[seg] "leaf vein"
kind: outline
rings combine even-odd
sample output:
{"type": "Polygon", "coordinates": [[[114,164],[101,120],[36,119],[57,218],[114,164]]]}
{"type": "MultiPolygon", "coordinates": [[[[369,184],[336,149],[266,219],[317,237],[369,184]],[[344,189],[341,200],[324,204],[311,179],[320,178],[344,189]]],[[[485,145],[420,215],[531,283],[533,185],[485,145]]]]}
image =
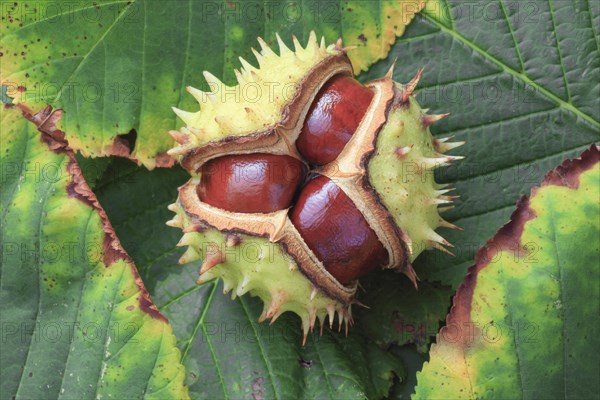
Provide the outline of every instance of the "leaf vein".
{"type": "Polygon", "coordinates": [[[181,358],[182,362],[184,361],[199,330],[201,329],[206,338],[206,342],[208,346],[215,369],[219,379],[221,388],[222,388],[225,400],[229,398],[225,385],[223,374],[220,368],[210,336],[207,333],[204,324],[204,319],[207,313],[218,285],[218,282],[213,282],[213,287],[207,299],[203,309],[194,328],[191,336],[187,341],[181,358]]]}
{"type": "MultiPolygon", "coordinates": [[[[98,379],[96,383],[95,393],[94,398],[97,399],[98,397],[98,392],[101,382],[103,378],[103,370],[107,364],[107,360],[106,353],[107,354],[110,335],[104,335],[104,343],[102,357],[102,361],[100,367],[98,379]]],[[[104,332],[110,332],[110,326],[114,312],[114,302],[117,296],[118,290],[122,283],[126,268],[121,268],[121,273],[118,284],[115,285],[112,302],[110,304],[110,313],[107,320],[104,332]]],[[[106,267],[109,268],[108,264],[106,267]]]]}
{"type": "Polygon", "coordinates": [[[471,81],[476,81],[500,75],[502,74],[502,71],[496,71],[491,73],[479,76],[466,78],[461,78],[451,81],[444,82],[440,82],[435,84],[426,86],[422,85],[419,86],[417,95],[421,93],[425,90],[432,89],[437,89],[442,86],[446,86],[458,83],[470,82],[471,81]]]}
{"type": "Polygon", "coordinates": [[[165,324],[163,324],[163,331],[161,334],[161,338],[160,343],[157,350],[155,359],[153,365],[153,366],[150,371],[150,376],[145,380],[146,384],[142,394],[146,396],[151,379],[151,378],[154,374],[161,352],[163,346],[164,338],[164,328],[165,324]]]}
{"type": "MultiPolygon", "coordinates": [[[[42,203],[40,207],[40,217],[38,223],[37,237],[38,249],[42,249],[42,231],[44,216],[43,210],[46,208],[47,201],[50,196],[50,189],[47,190],[42,198],[42,203]]],[[[37,282],[38,300],[36,312],[34,320],[36,327],[41,307],[41,276],[42,260],[39,254],[36,258],[37,268],[37,282]]],[[[16,392],[16,397],[20,399],[19,392],[22,387],[23,380],[23,376],[31,354],[33,335],[31,336],[27,350],[27,354],[24,365],[21,369],[21,373],[19,379],[18,378],[19,385],[16,392]]]]}
{"type": "Polygon", "coordinates": [[[597,52],[600,52],[600,45],[598,41],[598,36],[595,30],[592,13],[591,6],[589,0],[586,0],[587,7],[590,20],[590,26],[592,34],[593,37],[596,44],[596,48],[597,52]]]}
{"type": "Polygon", "coordinates": [[[255,326],[254,321],[252,321],[250,315],[246,306],[246,302],[244,298],[240,298],[239,301],[250,324],[255,337],[256,337],[256,342],[260,351],[261,357],[266,367],[268,372],[271,379],[266,379],[270,382],[274,395],[275,393],[275,398],[281,398],[276,389],[274,382],[274,372],[271,364],[265,353],[261,337],[258,333],[255,326]]]}
{"type": "Polygon", "coordinates": [[[566,399],[568,394],[567,389],[567,367],[566,365],[567,359],[566,332],[566,323],[564,295],[565,287],[564,287],[563,264],[560,258],[560,253],[557,246],[557,239],[556,235],[557,229],[556,224],[556,216],[553,207],[547,207],[551,216],[550,220],[552,228],[552,236],[551,240],[553,244],[556,257],[555,258],[557,265],[559,274],[560,290],[560,301],[562,305],[561,312],[562,337],[563,351],[563,367],[562,365],[563,372],[563,386],[564,396],[566,399]]]}
{"type": "Polygon", "coordinates": [[[507,73],[529,85],[556,103],[561,107],[581,118],[589,124],[600,129],[600,121],[589,115],[577,108],[571,103],[565,101],[534,81],[526,75],[515,70],[507,65],[491,54],[487,52],[474,42],[458,32],[448,28],[434,18],[422,12],[422,18],[439,27],[445,33],[453,37],[454,39],[463,43],[482,56],[500,67],[507,73]]]}
{"type": "Polygon", "coordinates": [[[500,120],[490,121],[481,124],[469,126],[454,130],[452,130],[452,134],[455,135],[460,132],[471,130],[479,128],[485,128],[506,123],[513,122],[518,120],[536,116],[544,114],[549,114],[561,110],[559,107],[554,107],[556,108],[542,110],[514,116],[513,117],[500,120]]]}
{"type": "MultiPolygon", "coordinates": [[[[87,248],[87,232],[93,215],[96,214],[94,210],[90,209],[90,210],[86,224],[85,229],[82,230],[81,239],[83,244],[83,248],[87,248]]],[[[80,311],[81,303],[88,281],[88,276],[90,271],[87,271],[81,286],[81,288],[76,309],[80,311]]],[[[61,378],[61,383],[59,393],[63,393],[63,389],[65,377],[67,376],[67,372],[66,368],[68,364],[72,352],[69,345],[69,350],[65,362],[65,369],[61,378]]],[[[79,323],[81,319],[81,314],[82,313],[78,312],[76,317],[75,326],[79,326],[79,323]]],[[[73,342],[74,338],[70,341],[73,342]]]]}
{"type": "MultiPolygon", "coordinates": [[[[59,15],[55,15],[47,16],[44,18],[38,19],[28,24],[23,25],[14,31],[8,34],[4,35],[4,39],[15,35],[19,32],[34,25],[47,21],[58,16],[60,17],[60,13],[59,15]]],[[[103,7],[121,3],[127,3],[128,1],[119,0],[121,1],[116,1],[108,3],[104,3],[99,5],[95,3],[93,5],[72,10],[69,10],[70,13],[74,13],[86,10],[97,7],[103,7]]]]}
{"type": "Polygon", "coordinates": [[[183,298],[187,296],[212,282],[203,282],[203,283],[195,285],[191,287],[180,293],[162,305],[158,306],[157,304],[157,307],[162,310],[162,309],[167,308],[171,305],[177,302],[183,298]]]}
{"type": "Polygon", "coordinates": [[[520,68],[521,72],[524,72],[524,63],[522,55],[520,49],[519,45],[516,39],[514,30],[512,26],[503,0],[499,0],[500,8],[502,11],[506,21],[508,29],[509,29],[515,49],[517,55],[519,60],[520,68]]]}
{"type": "Polygon", "coordinates": [[[549,11],[551,18],[553,29],[554,37],[556,45],[559,58],[559,62],[561,69],[566,92],[567,96],[567,102],[571,103],[571,97],[570,88],[568,83],[566,70],[564,64],[558,32],[556,28],[556,24],[554,12],[554,8],[552,5],[552,0],[548,0],[549,11]]]}
{"type": "Polygon", "coordinates": [[[335,399],[336,397],[334,393],[335,393],[332,386],[327,368],[327,364],[323,363],[323,358],[322,360],[321,354],[319,350],[319,347],[315,342],[313,337],[312,343],[322,368],[325,379],[327,384],[327,388],[331,399],[335,399]]]}
{"type": "MultiPolygon", "coordinates": [[[[76,74],[89,58],[89,56],[104,39],[112,30],[117,24],[122,17],[127,13],[125,8],[114,21],[107,29],[82,59],[81,61],[69,76],[65,80],[61,85],[57,91],[56,95],[55,100],[59,99],[62,93],[62,91],[66,83],[76,74]]],[[[132,0],[128,5],[128,8],[134,4],[136,0],[132,0]]]]}
{"type": "Polygon", "coordinates": [[[544,156],[528,160],[518,163],[513,164],[504,168],[501,168],[489,171],[485,173],[478,174],[468,177],[460,179],[454,180],[453,183],[465,182],[466,181],[473,180],[480,177],[490,175],[494,173],[510,170],[520,166],[530,164],[535,162],[544,160],[563,154],[570,152],[577,149],[581,149],[589,147],[589,143],[586,143],[578,145],[568,149],[564,149],[558,152],[550,154],[545,154],[544,156]]]}
{"type": "MultiPolygon", "coordinates": [[[[512,329],[513,335],[512,339],[516,357],[518,373],[517,375],[520,389],[522,394],[522,398],[525,398],[523,383],[523,363],[521,359],[520,350],[518,343],[519,343],[517,335],[520,330],[519,325],[515,326],[515,322],[513,318],[514,311],[511,306],[512,302],[510,299],[506,305],[506,310],[507,318],[512,329]]],[[[506,289],[510,290],[510,285],[507,281],[506,276],[506,270],[503,268],[498,268],[501,272],[506,289]]],[[[512,297],[509,294],[509,299],[512,297]]]]}

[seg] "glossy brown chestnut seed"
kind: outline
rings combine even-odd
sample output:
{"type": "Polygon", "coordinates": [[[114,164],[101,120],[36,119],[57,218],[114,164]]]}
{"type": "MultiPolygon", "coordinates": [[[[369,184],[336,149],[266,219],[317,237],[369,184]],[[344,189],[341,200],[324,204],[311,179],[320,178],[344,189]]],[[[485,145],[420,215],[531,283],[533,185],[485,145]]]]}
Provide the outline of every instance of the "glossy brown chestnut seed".
{"type": "Polygon", "coordinates": [[[312,180],[303,188],[295,205],[290,212],[290,218],[308,246],[322,262],[327,270],[342,284],[347,284],[369,272],[386,264],[388,259],[387,252],[365,219],[348,196],[332,181],[328,177],[319,176],[312,180]]]}
{"type": "Polygon", "coordinates": [[[306,166],[300,161],[292,157],[284,155],[259,154],[225,156],[213,159],[203,164],[200,170],[201,180],[196,190],[200,200],[213,206],[233,212],[252,213],[266,213],[284,209],[290,207],[300,184],[304,181],[307,171],[306,166]]]}
{"type": "Polygon", "coordinates": [[[337,157],[356,130],[370,104],[373,97],[373,92],[356,80],[349,76],[340,75],[332,78],[321,88],[309,110],[301,132],[296,142],[298,150],[307,161],[316,165],[324,165],[332,161],[337,157]]]}

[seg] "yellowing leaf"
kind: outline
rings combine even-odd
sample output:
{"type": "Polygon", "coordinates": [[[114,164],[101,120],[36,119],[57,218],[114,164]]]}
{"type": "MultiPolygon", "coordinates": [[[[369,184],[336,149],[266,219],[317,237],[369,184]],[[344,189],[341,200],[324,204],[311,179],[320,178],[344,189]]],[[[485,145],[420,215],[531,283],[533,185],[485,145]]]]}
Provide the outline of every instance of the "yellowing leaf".
{"type": "Polygon", "coordinates": [[[184,89],[188,85],[206,90],[208,86],[200,72],[207,70],[231,83],[234,78],[233,68],[240,68],[238,57],[253,60],[252,47],[257,47],[256,36],[262,37],[270,44],[274,44],[276,31],[290,45],[293,33],[305,44],[311,30],[332,43],[342,36],[349,45],[357,45],[358,49],[350,53],[357,72],[385,57],[395,39],[424,5],[424,0],[330,1],[276,2],[214,2],[187,0],[170,2],[166,8],[151,0],[136,0],[125,2],[74,3],[66,0],[48,3],[33,1],[3,3],[0,45],[2,65],[0,80],[14,101],[38,109],[48,104],[66,110],[60,123],[72,148],[86,156],[118,155],[130,158],[151,169],[157,166],[171,166],[173,161],[165,152],[174,145],[167,131],[180,128],[180,122],[170,108],[190,109],[197,105],[184,89]]]}
{"type": "Polygon", "coordinates": [[[376,6],[373,2],[357,1],[349,1],[343,10],[343,38],[346,46],[356,46],[356,49],[348,53],[353,65],[356,74],[366,70],[375,62],[386,57],[397,37],[402,36],[407,26],[415,16],[419,12],[426,6],[426,0],[399,0],[391,1],[380,1],[376,6]]]}
{"type": "Polygon", "coordinates": [[[1,168],[2,172],[0,209],[2,217],[0,236],[2,252],[0,301],[1,305],[2,347],[0,354],[0,392],[3,398],[189,398],[184,382],[185,374],[171,326],[153,304],[132,261],[122,248],[102,208],[84,180],[71,152],[62,140],[62,134],[54,129],[54,123],[60,114],[47,110],[29,117],[47,133],[40,134],[35,125],[21,116],[18,109],[3,108],[1,112],[2,141],[1,168]]]}
{"type": "Polygon", "coordinates": [[[600,391],[600,367],[597,361],[597,351],[600,347],[600,292],[598,284],[600,272],[598,239],[600,235],[600,150],[594,145],[578,159],[567,161],[547,175],[541,186],[533,189],[530,199],[523,197],[508,223],[479,251],[474,265],[456,294],[453,307],[430,352],[430,360],[419,375],[414,399],[452,398],[456,399],[513,398],[592,398],[600,391]]]}

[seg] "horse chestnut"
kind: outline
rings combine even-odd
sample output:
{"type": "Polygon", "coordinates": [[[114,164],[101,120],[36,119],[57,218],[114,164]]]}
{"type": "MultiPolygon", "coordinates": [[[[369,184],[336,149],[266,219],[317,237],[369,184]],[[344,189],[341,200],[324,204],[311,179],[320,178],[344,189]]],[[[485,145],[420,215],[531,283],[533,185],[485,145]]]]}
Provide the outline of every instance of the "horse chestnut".
{"type": "Polygon", "coordinates": [[[180,188],[177,202],[168,207],[177,215],[167,224],[184,229],[179,245],[188,247],[179,262],[185,263],[203,259],[198,283],[221,277],[225,292],[231,291],[233,297],[248,293],[261,297],[265,306],[259,320],[274,319],[290,310],[300,316],[305,336],[319,318],[322,327],[327,316],[331,327],[337,313],[340,326],[352,322],[351,305],[356,303],[357,278],[378,267],[394,269],[405,274],[416,284],[416,276],[410,264],[424,249],[437,248],[445,251],[450,244],[433,230],[439,227],[456,227],[439,217],[438,205],[452,202],[453,196],[444,196],[448,190],[436,183],[430,170],[460,158],[443,154],[463,143],[449,143],[447,138],[433,139],[428,126],[446,115],[427,115],[412,96],[422,71],[405,85],[392,81],[392,69],[382,78],[363,85],[352,78],[352,67],[340,40],[329,47],[312,32],[305,48],[293,37],[294,50],[289,49],[277,34],[278,55],[260,37],[261,53],[254,51],[260,69],[241,59],[242,69],[234,71],[239,84],[231,88],[205,71],[211,93],[188,87],[188,91],[201,103],[201,110],[194,113],[173,109],[187,126],[169,133],[179,145],[170,151],[190,173],[193,178],[180,188]],[[246,100],[244,94],[251,85],[255,92],[269,94],[246,100]],[[242,255],[250,246],[259,255],[252,259],[242,255]],[[313,166],[309,174],[305,165],[313,166]],[[305,183],[306,174],[313,178],[305,183]]]}
{"type": "Polygon", "coordinates": [[[197,192],[200,200],[216,207],[222,208],[230,211],[248,213],[267,213],[291,207],[294,195],[299,185],[304,179],[307,170],[304,164],[297,159],[286,155],[260,154],[244,154],[219,157],[208,161],[200,167],[201,180],[197,187],[197,192]]]}
{"type": "Polygon", "coordinates": [[[306,242],[308,246],[323,263],[328,272],[332,274],[340,283],[346,285],[374,269],[379,268],[387,263],[387,252],[363,216],[357,209],[351,200],[335,183],[325,176],[319,176],[312,180],[303,188],[298,200],[290,214],[290,219],[306,242]]]}
{"type": "Polygon", "coordinates": [[[300,134],[296,142],[296,146],[305,160],[312,164],[321,165],[334,161],[356,130],[372,100],[373,94],[368,88],[349,76],[342,75],[334,77],[325,84],[318,94],[309,111],[300,134]]]}

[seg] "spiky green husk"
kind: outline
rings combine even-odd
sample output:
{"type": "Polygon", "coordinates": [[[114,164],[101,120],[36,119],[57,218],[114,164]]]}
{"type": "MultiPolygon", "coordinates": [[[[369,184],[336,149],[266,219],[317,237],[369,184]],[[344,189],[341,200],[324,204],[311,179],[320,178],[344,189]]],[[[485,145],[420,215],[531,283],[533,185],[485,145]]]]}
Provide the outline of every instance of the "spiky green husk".
{"type": "MultiPolygon", "coordinates": [[[[276,55],[260,40],[262,51],[257,57],[261,67],[259,71],[242,60],[244,68],[236,73],[240,85],[229,89],[210,74],[205,75],[214,92],[210,94],[188,89],[200,102],[201,110],[196,113],[176,112],[188,126],[170,133],[180,145],[169,153],[178,157],[193,179],[180,188],[180,198],[169,208],[177,214],[168,224],[183,229],[184,235],[178,245],[189,247],[179,262],[185,263],[202,260],[199,283],[218,278],[223,279],[225,291],[232,291],[234,297],[248,293],[260,297],[266,306],[259,320],[274,319],[287,310],[300,315],[305,336],[319,318],[322,328],[326,315],[332,325],[337,312],[340,326],[352,322],[350,306],[355,300],[356,282],[345,288],[329,274],[294,228],[282,236],[283,220],[259,214],[240,215],[203,207],[194,190],[199,180],[198,167],[210,158],[223,155],[262,152],[300,157],[294,145],[309,107],[321,86],[335,74],[347,73],[351,70],[340,41],[333,46],[318,45],[315,34],[311,33],[308,45],[303,49],[294,37],[296,52],[290,51],[278,36],[280,55],[276,55]],[[263,103],[237,101],[233,93],[249,83],[264,84],[268,82],[281,82],[280,89],[291,84],[300,89],[292,96],[277,92],[263,103]],[[260,255],[251,259],[242,255],[249,249],[260,255]]],[[[455,227],[439,217],[438,205],[452,200],[433,179],[433,169],[459,157],[443,156],[444,152],[463,143],[450,144],[432,138],[428,126],[443,116],[426,115],[411,96],[419,80],[420,73],[406,85],[393,83],[391,69],[385,77],[368,85],[376,95],[355,135],[335,161],[318,169],[319,173],[334,179],[361,211],[390,255],[390,263],[385,267],[401,270],[416,284],[416,276],[409,262],[425,249],[435,247],[445,251],[446,241],[433,230],[440,226],[455,227]]]]}
{"type": "Polygon", "coordinates": [[[294,260],[277,243],[273,243],[266,238],[240,234],[223,233],[213,228],[199,228],[185,212],[178,201],[168,208],[177,214],[168,224],[181,229],[185,232],[177,246],[188,246],[187,250],[180,259],[180,264],[203,260],[200,277],[196,283],[203,283],[218,278],[222,279],[225,293],[231,292],[234,299],[247,293],[260,297],[264,304],[264,309],[258,321],[269,319],[273,322],[284,312],[291,311],[300,316],[305,337],[314,327],[317,317],[322,328],[327,317],[332,328],[337,313],[338,327],[352,323],[351,308],[331,298],[316,288],[303,274],[294,260]]]}
{"type": "Polygon", "coordinates": [[[277,34],[280,55],[276,54],[260,37],[261,53],[252,50],[259,63],[258,69],[240,57],[242,68],[235,71],[238,83],[236,86],[228,86],[206,70],[203,75],[212,91],[207,92],[188,86],[187,91],[193,95],[200,104],[201,109],[194,113],[173,108],[174,112],[188,125],[179,132],[185,140],[184,144],[170,151],[170,155],[179,156],[196,147],[231,136],[241,136],[273,129],[281,122],[285,106],[293,100],[299,89],[298,85],[311,69],[328,58],[344,54],[344,49],[337,45],[326,46],[323,38],[318,42],[315,33],[311,32],[307,45],[303,48],[294,36],[294,51],[290,50],[277,34]]]}
{"type": "Polygon", "coordinates": [[[413,96],[409,96],[403,101],[401,94],[411,89],[396,83],[397,95],[389,111],[387,121],[377,137],[375,151],[367,167],[369,181],[394,219],[397,225],[405,234],[403,238],[408,247],[411,263],[423,250],[434,248],[444,251],[450,244],[433,230],[441,226],[455,229],[455,226],[442,219],[437,205],[451,203],[453,196],[443,196],[451,189],[445,189],[434,181],[434,169],[461,157],[445,156],[443,152],[463,144],[462,142],[446,143],[439,139],[434,140],[428,125],[443,116],[427,115],[413,96]]]}

